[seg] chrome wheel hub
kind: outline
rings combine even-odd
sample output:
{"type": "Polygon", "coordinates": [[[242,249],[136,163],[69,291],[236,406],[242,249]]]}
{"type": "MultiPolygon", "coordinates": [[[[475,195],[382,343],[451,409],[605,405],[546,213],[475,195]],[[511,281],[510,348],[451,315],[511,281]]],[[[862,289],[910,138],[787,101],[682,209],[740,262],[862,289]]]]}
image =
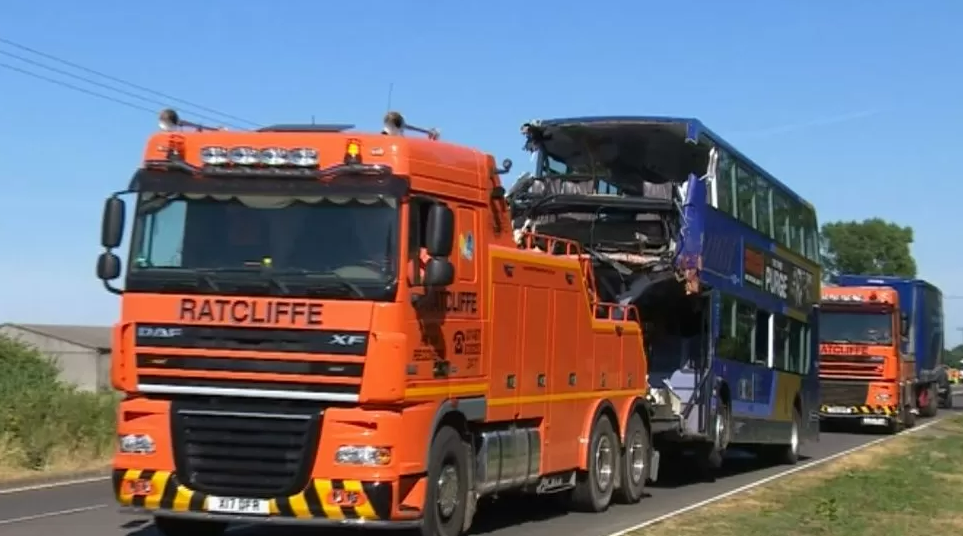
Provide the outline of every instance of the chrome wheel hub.
{"type": "Polygon", "coordinates": [[[601,490],[607,490],[611,485],[614,472],[614,448],[608,436],[602,436],[599,440],[595,454],[595,464],[596,480],[601,490]]]}
{"type": "Polygon", "coordinates": [[[646,465],[646,449],[640,432],[636,432],[633,436],[630,442],[627,454],[630,464],[630,477],[633,483],[639,483],[643,478],[646,465]]]}
{"type": "Polygon", "coordinates": [[[437,504],[439,512],[443,518],[448,518],[453,515],[459,502],[458,491],[459,486],[457,469],[450,464],[444,466],[437,481],[437,504]]]}

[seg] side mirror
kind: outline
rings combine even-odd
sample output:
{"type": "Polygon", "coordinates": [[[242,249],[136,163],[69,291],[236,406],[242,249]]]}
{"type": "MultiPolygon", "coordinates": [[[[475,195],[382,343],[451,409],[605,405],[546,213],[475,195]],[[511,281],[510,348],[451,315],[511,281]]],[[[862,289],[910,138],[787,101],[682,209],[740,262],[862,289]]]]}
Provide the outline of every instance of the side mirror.
{"type": "Polygon", "coordinates": [[[111,252],[104,252],[98,256],[96,269],[97,277],[105,282],[116,279],[120,276],[121,268],[121,262],[119,257],[111,252]]]}
{"type": "Polygon", "coordinates": [[[442,288],[451,285],[454,281],[454,266],[448,259],[442,258],[432,258],[426,263],[423,282],[426,288],[442,288]]]}
{"type": "Polygon", "coordinates": [[[909,315],[904,312],[900,312],[900,333],[902,337],[908,337],[911,327],[910,322],[909,315]]]}
{"type": "Polygon", "coordinates": [[[122,241],[125,222],[125,204],[122,199],[115,197],[110,197],[105,202],[102,222],[101,241],[103,247],[107,249],[113,249],[119,247],[122,241]]]}
{"type": "Polygon", "coordinates": [[[449,207],[439,204],[435,204],[430,207],[427,220],[426,233],[426,245],[427,253],[432,257],[448,257],[452,254],[454,235],[454,216],[453,212],[449,207]]]}

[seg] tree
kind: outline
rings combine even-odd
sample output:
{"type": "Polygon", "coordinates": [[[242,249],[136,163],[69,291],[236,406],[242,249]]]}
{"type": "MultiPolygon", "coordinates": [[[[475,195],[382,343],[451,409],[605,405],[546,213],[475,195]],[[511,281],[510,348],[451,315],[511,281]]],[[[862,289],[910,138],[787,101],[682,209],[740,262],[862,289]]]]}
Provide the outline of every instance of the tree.
{"type": "Polygon", "coordinates": [[[916,276],[917,270],[916,262],[910,251],[910,245],[914,242],[913,229],[877,218],[871,218],[861,222],[853,221],[828,222],[822,226],[823,254],[823,264],[825,272],[830,276],[838,275],[843,273],[873,275],[891,275],[911,278],[916,276]]]}
{"type": "Polygon", "coordinates": [[[944,357],[943,362],[951,366],[957,367],[963,365],[963,343],[951,349],[944,350],[944,357]]]}

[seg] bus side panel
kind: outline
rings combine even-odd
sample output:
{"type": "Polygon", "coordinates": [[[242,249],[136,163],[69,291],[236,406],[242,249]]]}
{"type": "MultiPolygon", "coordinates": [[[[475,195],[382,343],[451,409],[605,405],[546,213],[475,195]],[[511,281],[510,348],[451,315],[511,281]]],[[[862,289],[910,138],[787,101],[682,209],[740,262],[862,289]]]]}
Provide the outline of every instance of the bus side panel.
{"type": "Polygon", "coordinates": [[[809,367],[807,373],[802,379],[800,395],[802,406],[801,416],[803,420],[803,426],[801,433],[803,441],[818,441],[820,429],[819,410],[820,392],[819,369],[819,307],[815,305],[809,316],[809,333],[810,337],[809,352],[809,367]]]}
{"type": "Polygon", "coordinates": [[[921,297],[917,315],[918,321],[921,329],[917,331],[917,374],[923,370],[934,370],[942,364],[942,351],[944,347],[942,297],[940,291],[934,287],[923,282],[918,282],[918,293],[921,297]]]}

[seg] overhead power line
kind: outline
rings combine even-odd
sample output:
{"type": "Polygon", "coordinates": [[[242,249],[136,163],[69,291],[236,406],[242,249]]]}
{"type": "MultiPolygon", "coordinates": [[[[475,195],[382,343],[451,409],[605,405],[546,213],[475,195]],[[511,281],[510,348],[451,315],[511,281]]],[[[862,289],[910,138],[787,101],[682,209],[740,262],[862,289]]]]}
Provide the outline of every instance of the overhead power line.
{"type": "MultiPolygon", "coordinates": [[[[115,87],[65,70],[49,66],[35,60],[16,54],[0,50],[0,54],[49,71],[55,73],[75,79],[91,85],[115,92],[128,97],[155,104],[161,107],[167,107],[169,103],[141,95],[134,92],[121,89],[115,87]]],[[[218,122],[223,122],[222,118],[214,117],[209,115],[194,113],[198,118],[218,122]]],[[[37,73],[27,73],[26,70],[19,70],[18,72],[31,75],[37,73]]],[[[64,86],[73,89],[77,89],[71,86],[64,86]]],[[[155,109],[154,112],[160,111],[155,109]]]]}
{"type": "Polygon", "coordinates": [[[92,96],[100,98],[121,105],[150,113],[155,113],[158,111],[145,106],[133,103],[81,87],[59,80],[26,70],[6,63],[0,62],[0,68],[6,69],[51,83],[92,96]]]}
{"type": "MultiPolygon", "coordinates": [[[[123,85],[141,92],[157,96],[168,101],[164,102],[153,99],[72,73],[42,63],[10,52],[0,51],[3,54],[56,73],[74,78],[78,80],[147,102],[159,103],[162,107],[174,102],[209,113],[221,117],[217,118],[195,113],[195,115],[221,123],[223,118],[250,125],[257,126],[255,122],[183,99],[158,91],[76,63],[13,41],[0,36],[0,43],[58,63],[77,70],[123,85]]],[[[4,68],[77,91],[137,109],[148,110],[153,114],[157,111],[94,91],[7,64],[0,64],[4,68]]]]}

